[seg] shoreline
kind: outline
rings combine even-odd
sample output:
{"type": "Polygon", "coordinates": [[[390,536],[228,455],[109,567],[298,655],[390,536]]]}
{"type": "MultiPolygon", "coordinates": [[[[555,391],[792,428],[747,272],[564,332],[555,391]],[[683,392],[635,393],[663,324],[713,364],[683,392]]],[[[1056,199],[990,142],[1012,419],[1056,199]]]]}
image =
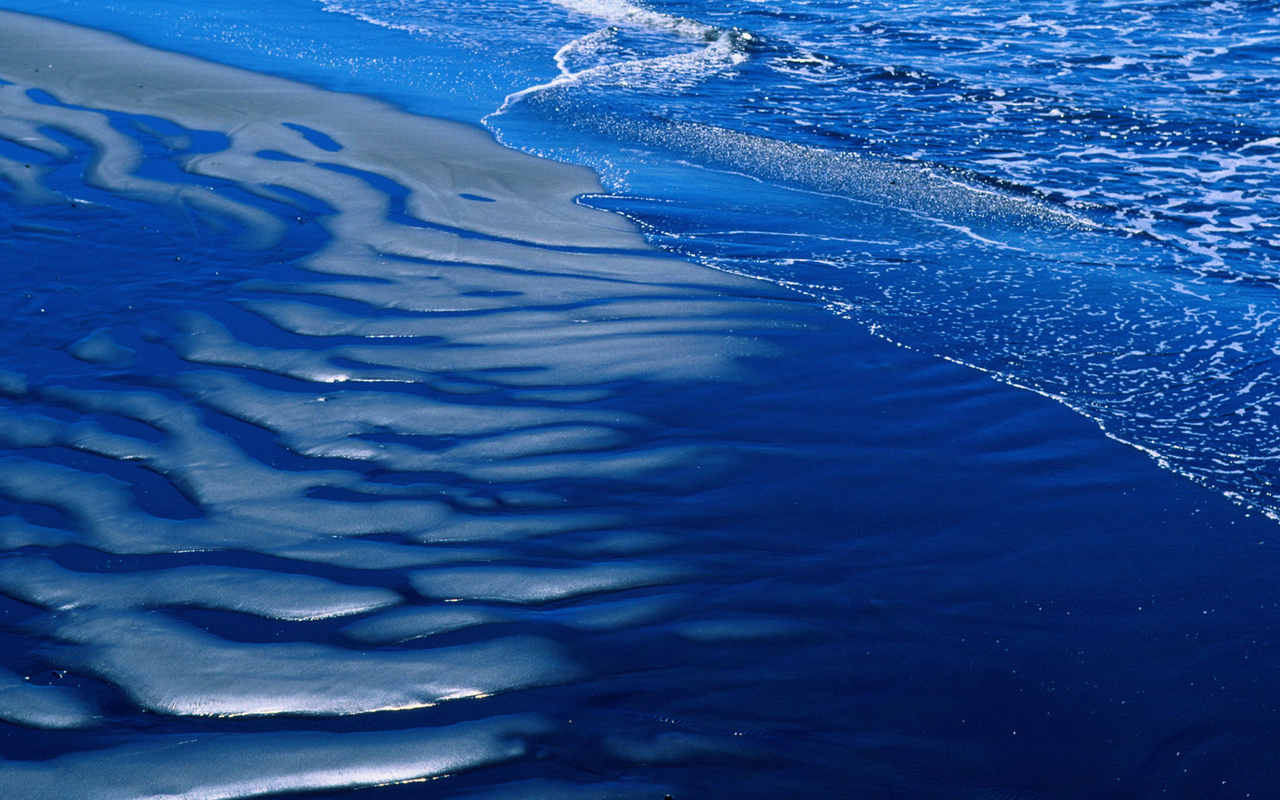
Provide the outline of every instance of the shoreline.
{"type": "Polygon", "coordinates": [[[25,84],[0,87],[0,102],[49,160],[70,158],[49,126],[96,149],[84,177],[106,192],[243,229],[245,253],[271,247],[305,197],[328,239],[290,265],[268,263],[229,300],[175,311],[128,372],[114,362],[126,320],[91,341],[98,372],[74,385],[4,374],[0,489],[9,503],[60,512],[52,523],[13,517],[0,526],[0,546],[41,569],[0,568],[0,591],[25,603],[19,635],[72,680],[0,697],[0,717],[25,725],[39,757],[0,765],[35,796],[184,793],[200,798],[351,789],[451,775],[514,798],[552,767],[585,793],[625,772],[636,798],[750,789],[765,797],[784,793],[797,765],[834,790],[857,772],[892,786],[977,786],[1033,760],[1078,795],[1108,768],[1142,790],[1144,759],[1187,725],[1231,707],[1207,692],[1171,708],[1162,694],[1209,673],[1188,633],[1238,653],[1236,618],[1270,594],[1266,579],[1239,580],[1275,558],[1255,545],[1275,528],[1120,445],[1059,403],[877,338],[774,286],[677,259],[651,248],[627,219],[573,201],[601,189],[591,171],[509,151],[479,129],[405,113],[383,103],[146,48],[107,33],[0,12],[0,76],[25,84]],[[186,519],[149,513],[128,477],[143,472],[173,484],[195,511],[186,519]],[[166,157],[185,170],[179,181],[140,175],[149,118],[175,123],[166,157]],[[1081,742],[1133,734],[1104,754],[1060,747],[1064,729],[1081,742]],[[252,199],[229,197],[199,182],[202,176],[240,186],[252,199]],[[488,766],[510,784],[485,786],[488,766]],[[188,146],[209,134],[221,147],[188,146]]]}
{"type": "MultiPolygon", "coordinates": [[[[385,171],[411,189],[410,210],[430,222],[547,246],[649,250],[630,225],[617,216],[573,204],[574,197],[602,191],[591,170],[541,160],[501,146],[479,127],[402,112],[385,103],[364,96],[332,92],[296,82],[146,47],[116,35],[18,12],[0,11],[0,77],[51,93],[68,106],[106,107],[131,114],[161,116],[193,130],[213,130],[233,124],[238,140],[234,152],[221,154],[218,164],[189,161],[192,173],[264,181],[272,177],[258,172],[251,178],[245,170],[252,148],[296,150],[313,157],[332,155],[333,142],[342,141],[340,158],[354,168],[385,171]],[[296,130],[282,129],[279,120],[311,129],[331,128],[330,142],[315,146],[296,130]],[[489,209],[461,195],[487,196],[511,208],[503,216],[521,221],[508,224],[489,209]],[[407,164],[378,153],[401,154],[410,151],[418,154],[407,164]],[[446,196],[428,198],[414,188],[429,186],[446,196]],[[126,84],[118,79],[126,71],[131,77],[126,84]]],[[[125,161],[103,165],[104,173],[129,166],[125,161]]]]}

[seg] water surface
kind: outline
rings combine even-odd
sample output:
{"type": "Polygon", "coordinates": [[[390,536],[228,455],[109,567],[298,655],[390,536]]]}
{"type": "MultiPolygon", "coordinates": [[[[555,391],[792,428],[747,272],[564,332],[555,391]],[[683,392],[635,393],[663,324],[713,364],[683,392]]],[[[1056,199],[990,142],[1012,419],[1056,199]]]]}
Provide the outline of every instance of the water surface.
{"type": "Polygon", "coordinates": [[[602,1],[444,8],[430,2],[155,3],[116,8],[72,2],[4,2],[131,39],[9,14],[0,18],[0,179],[3,183],[0,524],[0,783],[22,797],[716,798],[769,797],[1262,797],[1276,784],[1272,363],[1275,10],[1262,3],[1111,3],[1099,8],[786,3],[629,5],[602,1]]]}

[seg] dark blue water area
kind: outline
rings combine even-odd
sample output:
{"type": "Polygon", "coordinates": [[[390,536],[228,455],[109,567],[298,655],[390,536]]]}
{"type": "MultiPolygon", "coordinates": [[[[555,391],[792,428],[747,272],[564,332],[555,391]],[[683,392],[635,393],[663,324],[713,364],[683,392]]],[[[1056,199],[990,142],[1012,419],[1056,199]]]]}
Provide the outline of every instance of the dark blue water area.
{"type": "MultiPolygon", "coordinates": [[[[564,624],[574,604],[557,601],[499,624],[501,631],[545,636],[564,646],[590,677],[561,686],[537,688],[426,709],[326,718],[193,719],[140,712],[118,687],[78,674],[69,677],[111,720],[97,730],[58,733],[0,725],[0,755],[31,760],[173,733],[390,730],[533,710],[567,722],[515,762],[424,784],[368,789],[354,796],[389,800],[453,796],[519,781],[653,786],[654,797],[695,798],[1207,798],[1268,797],[1280,783],[1276,629],[1276,523],[1172,472],[1062,404],[936,357],[939,352],[1007,376],[1030,361],[1004,346],[964,351],[953,344],[1022,339],[992,322],[1011,310],[986,296],[1005,289],[1050,308],[1055,285],[1045,274],[1097,268],[1082,281],[1111,296],[1170,247],[1148,237],[1067,230],[1033,255],[997,249],[866,197],[852,201],[723,169],[655,139],[609,138],[608,124],[536,130],[549,119],[511,114],[503,132],[600,152],[577,159],[617,171],[619,194],[582,201],[633,216],[662,248],[797,289],[791,315],[750,332],[777,355],[751,359],[746,383],[616,384],[608,397],[575,405],[644,419],[626,429],[640,448],[695,442],[730,454],[659,480],[550,478],[532,483],[578,510],[622,513],[631,529],[671,540],[662,557],[697,574],[678,588],[679,617],[637,629],[588,634],[564,624]],[[649,765],[604,746],[625,737],[655,742],[671,733],[748,746],[744,751],[649,765]],[[784,620],[772,638],[734,640],[724,621],[784,620]],[[982,282],[980,266],[1008,275],[1024,267],[1029,279],[982,282]],[[652,162],[610,149],[610,141],[661,154],[652,162]]],[[[85,147],[63,137],[76,156],[64,162],[1,144],[0,154],[51,170],[49,184],[70,199],[52,206],[3,205],[0,260],[5,266],[1,366],[26,374],[34,387],[142,387],[177,399],[166,379],[194,368],[163,347],[171,311],[204,310],[256,345],[305,350],[349,342],[288,334],[232,304],[274,295],[244,288],[245,279],[300,277],[293,260],[323,244],[316,204],[275,205],[224,184],[217,191],[299,221],[279,247],[263,254],[236,247],[237,231],[84,186],[85,147]],[[120,366],[85,365],[65,348],[102,328],[135,354],[120,366]]],[[[430,64],[459,43],[413,56],[423,34],[377,27],[293,1],[261,8],[152,2],[121,10],[76,3],[20,4],[233,64],[394,97],[428,111],[454,97],[430,64]]],[[[70,545],[20,550],[83,572],[124,572],[204,563],[301,573],[403,591],[417,607],[403,570],[358,570],[231,551],[122,556],[70,545]]],[[[386,474],[349,460],[300,457],[253,424],[204,408],[204,425],[280,471],[357,470],[371,483],[466,490],[496,506],[505,492],[530,487],[443,473],[386,474]]],[[[193,521],[201,513],[163,477],[138,465],[50,446],[13,453],[121,481],[151,517],[193,521]]],[[[350,620],[290,623],[186,607],[167,613],[235,643],[281,639],[351,647],[340,631],[350,620]]],[[[149,176],[188,181],[175,158],[219,149],[219,142],[159,120],[112,118],[146,145],[149,176]]],[[[555,74],[541,56],[486,68],[451,112],[460,118],[489,112],[510,92],[555,74]]],[[[50,685],[60,680],[23,627],[43,613],[19,600],[0,598],[4,667],[50,685]]],[[[84,421],[149,442],[160,438],[136,420],[61,410],[36,393],[4,401],[6,410],[84,421]]],[[[783,35],[782,13],[672,5],[668,10],[713,23],[783,35]]],[[[861,82],[929,96],[959,91],[958,77],[921,77],[865,66],[861,82]]],[[[589,543],[594,531],[505,546],[524,565],[550,564],[564,546],[589,543]]],[[[2,501],[0,511],[52,529],[74,529],[77,522],[51,507],[2,501]]],[[[483,641],[488,628],[388,646],[394,651],[483,641]]],[[[494,386],[451,403],[498,406],[519,400],[520,391],[494,386]]],[[[1071,387],[1079,361],[1057,355],[1036,377],[1071,387]]],[[[228,367],[258,387],[303,392],[296,379],[228,367]]],[[[885,143],[855,127],[819,134],[847,146],[885,143]]],[[[1093,219],[1097,209],[1073,206],[1045,186],[1045,205],[1093,219]]],[[[335,486],[312,496],[358,503],[358,492],[335,486]]],[[[410,442],[426,452],[456,443],[424,436],[410,442]]],[[[1263,122],[1242,122],[1243,139],[1268,134],[1263,122]]],[[[623,599],[659,597],[662,590],[642,587],[618,595],[623,599]]],[[[1218,308],[1241,308],[1260,295],[1229,296],[1218,308]]],[[[327,306],[358,313],[360,304],[326,298],[327,306]]],[[[764,41],[783,57],[796,58],[796,47],[764,41]]],[[[589,31],[581,19],[561,31],[566,38],[589,31]]],[[[738,112],[719,111],[701,121],[724,124],[738,112]]],[[[450,69],[494,61],[478,52],[450,69]]],[[[430,394],[433,389],[403,385],[386,391],[430,394]]],[[[374,430],[367,441],[405,441],[374,430]]],[[[925,50],[932,40],[901,31],[925,50]]]]}
{"type": "MultiPolygon", "coordinates": [[[[762,447],[731,490],[672,509],[674,517],[705,521],[692,529],[727,581],[708,604],[804,620],[814,627],[791,641],[710,656],[693,691],[676,697],[633,698],[627,710],[673,706],[671,716],[696,723],[729,714],[805,765],[783,777],[753,775],[751,787],[706,785],[691,775],[699,796],[918,796],[1105,797],[1262,795],[1277,777],[1268,755],[1276,739],[1271,673],[1273,524],[1157,470],[1140,454],[1097,436],[1092,426],[1043,398],[1011,392],[974,375],[843,330],[802,334],[807,356],[774,371],[778,378],[743,395],[719,424],[727,435],[762,447]]],[[[651,658],[681,658],[655,645],[651,658]]]]}

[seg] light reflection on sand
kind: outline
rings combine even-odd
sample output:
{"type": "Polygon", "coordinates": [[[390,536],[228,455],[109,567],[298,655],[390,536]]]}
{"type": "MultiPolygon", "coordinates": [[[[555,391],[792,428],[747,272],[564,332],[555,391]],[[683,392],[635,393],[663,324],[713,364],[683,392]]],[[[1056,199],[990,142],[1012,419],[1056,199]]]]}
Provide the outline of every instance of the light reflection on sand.
{"type": "MultiPolygon", "coordinates": [[[[660,556],[666,539],[628,533],[626,515],[579,507],[556,488],[586,481],[643,481],[651,490],[674,485],[683,467],[713,456],[706,446],[656,441],[651,421],[608,403],[632,387],[732,380],[745,374],[744,359],[768,354],[751,329],[785,324],[777,290],[656,254],[627,220],[573,202],[600,189],[592,173],[505,150],[478,129],[406,114],[379,103],[144,48],[110,35],[18,14],[0,13],[0,138],[51,159],[72,158],[62,136],[89,148],[84,185],[237,233],[245,252],[274,247],[293,223],[271,208],[326,209],[314,218],[328,237],[318,250],[240,286],[240,306],[281,331],[274,337],[237,323],[228,305],[170,314],[160,343],[184,365],[174,374],[146,374],[147,361],[100,329],[68,346],[89,368],[132,364],[133,386],[62,387],[8,375],[13,405],[0,409],[0,441],[12,449],[37,448],[41,459],[14,452],[0,460],[0,491],[11,504],[55,510],[57,523],[10,516],[0,528],[0,544],[13,552],[0,562],[0,590],[48,611],[23,630],[56,668],[105,681],[120,693],[101,717],[77,690],[0,685],[0,717],[38,728],[121,725],[140,710],[173,717],[372,714],[471,697],[473,718],[487,718],[486,697],[581,679],[584,671],[558,642],[487,623],[521,621],[555,600],[569,605],[568,627],[599,632],[668,617],[671,604],[625,593],[689,580],[696,573],[660,556]],[[267,641],[234,641],[235,625],[209,632],[182,617],[191,608],[293,622],[267,641]],[[190,504],[183,518],[156,516],[142,506],[130,469],[158,474],[190,504]],[[424,605],[349,624],[342,645],[311,640],[305,626],[334,616],[355,617],[406,601],[424,605]],[[249,425],[308,465],[280,469],[226,430],[230,421],[249,425]],[[182,179],[142,175],[149,155],[136,136],[160,125],[182,179]],[[381,651],[349,647],[399,644],[469,627],[482,633],[459,645],[381,651]],[[201,553],[242,552],[289,565],[285,571],[201,564],[201,553]],[[71,545],[103,556],[92,573],[58,566],[55,554],[71,545]],[[160,569],[111,570],[105,554],[167,558],[160,569]],[[620,594],[609,606],[574,614],[571,605],[620,594]],[[339,583],[313,570],[358,570],[339,583]],[[113,473],[97,472],[84,457],[110,460],[113,473]],[[461,598],[480,605],[441,608],[434,601],[461,598]],[[536,560],[519,549],[531,538],[541,542],[536,560]],[[147,435],[101,422],[125,420],[147,435]],[[410,584],[421,597],[387,587],[410,584]],[[191,149],[195,139],[223,146],[191,149]]],[[[518,757],[547,723],[522,719],[473,721],[439,731],[196,735],[177,745],[143,735],[113,749],[0,766],[0,780],[25,787],[26,797],[241,797],[411,781],[518,757]]],[[[0,158],[0,175],[18,203],[67,202],[34,169],[0,158]]]]}

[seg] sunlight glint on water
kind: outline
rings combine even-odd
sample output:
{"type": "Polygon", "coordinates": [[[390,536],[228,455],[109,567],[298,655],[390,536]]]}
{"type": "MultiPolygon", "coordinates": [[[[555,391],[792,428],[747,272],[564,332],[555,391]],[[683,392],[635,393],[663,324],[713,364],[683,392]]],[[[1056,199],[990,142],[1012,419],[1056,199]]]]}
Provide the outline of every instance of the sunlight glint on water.
{"type": "Polygon", "coordinates": [[[124,33],[140,45],[9,15],[0,18],[0,182],[4,195],[0,498],[0,786],[26,797],[407,797],[534,798],[1261,797],[1275,785],[1274,580],[1275,511],[1275,157],[1280,148],[1272,95],[1280,21],[1266,3],[1131,2],[1027,6],[788,2],[488,2],[446,7],[431,0],[283,0],[276,4],[8,0],[1,5],[124,33]]]}

